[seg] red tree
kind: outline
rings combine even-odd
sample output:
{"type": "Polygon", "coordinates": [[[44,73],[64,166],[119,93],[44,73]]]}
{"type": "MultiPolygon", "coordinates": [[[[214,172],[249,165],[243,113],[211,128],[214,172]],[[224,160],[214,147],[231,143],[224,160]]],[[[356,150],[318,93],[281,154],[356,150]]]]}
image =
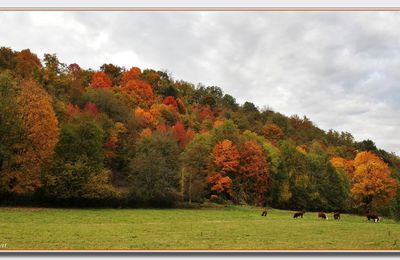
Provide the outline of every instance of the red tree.
{"type": "Polygon", "coordinates": [[[140,68],[134,67],[133,67],[128,71],[126,71],[123,75],[121,79],[121,86],[125,86],[129,81],[138,79],[138,78],[141,73],[141,72],[140,68]]]}
{"type": "Polygon", "coordinates": [[[111,88],[112,86],[112,82],[106,73],[102,72],[97,72],[93,74],[91,82],[91,87],[96,88],[111,88]]]}
{"type": "Polygon", "coordinates": [[[87,102],[85,105],[84,110],[85,112],[93,115],[97,115],[98,114],[98,110],[97,106],[93,103],[91,102],[87,102]]]}
{"type": "Polygon", "coordinates": [[[177,141],[180,148],[184,149],[194,135],[193,131],[189,129],[186,132],[184,125],[180,122],[178,121],[175,125],[172,130],[172,132],[177,141]]]}
{"type": "Polygon", "coordinates": [[[243,183],[246,192],[250,197],[254,197],[258,205],[262,206],[265,204],[266,196],[268,185],[268,178],[269,168],[267,159],[264,154],[263,150],[257,142],[251,141],[245,142],[243,150],[241,154],[241,167],[240,165],[241,180],[243,183]]]}
{"type": "Polygon", "coordinates": [[[163,100],[163,104],[167,105],[171,105],[176,109],[178,109],[178,104],[177,102],[173,96],[169,96],[167,97],[163,100]]]}

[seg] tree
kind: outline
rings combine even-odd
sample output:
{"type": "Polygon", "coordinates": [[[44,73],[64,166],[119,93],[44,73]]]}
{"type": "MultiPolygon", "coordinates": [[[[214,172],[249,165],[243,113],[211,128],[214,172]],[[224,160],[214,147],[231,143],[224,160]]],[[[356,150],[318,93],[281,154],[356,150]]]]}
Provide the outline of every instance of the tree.
{"type": "Polygon", "coordinates": [[[266,196],[268,189],[268,177],[269,169],[268,162],[261,147],[254,141],[245,141],[243,151],[241,152],[240,165],[240,178],[243,184],[247,199],[247,202],[254,203],[261,206],[264,206],[266,201],[266,196]]]}
{"type": "Polygon", "coordinates": [[[53,155],[55,147],[58,141],[59,132],[58,125],[58,121],[52,107],[52,102],[51,98],[42,87],[33,81],[23,81],[19,87],[19,92],[17,98],[17,105],[18,109],[17,116],[21,119],[24,129],[24,139],[16,157],[17,169],[5,176],[5,180],[8,186],[9,191],[18,194],[28,194],[34,192],[37,188],[41,186],[41,181],[40,177],[42,166],[49,162],[53,155]]]}
{"type": "Polygon", "coordinates": [[[96,104],[95,104],[91,102],[87,102],[84,107],[84,112],[85,112],[94,116],[98,114],[98,112],[99,112],[97,107],[96,104]]]}
{"type": "Polygon", "coordinates": [[[183,149],[184,149],[187,144],[193,136],[194,134],[194,132],[190,129],[186,130],[184,126],[181,122],[178,121],[172,129],[172,133],[173,135],[176,139],[180,148],[183,149]]]}
{"type": "Polygon", "coordinates": [[[79,105],[83,106],[86,102],[91,102],[95,104],[99,111],[101,111],[108,115],[112,120],[119,122],[127,122],[129,119],[131,114],[134,107],[133,103],[131,99],[127,94],[119,92],[115,92],[111,89],[97,89],[89,88],[82,97],[80,101],[79,105]]]}
{"type": "Polygon", "coordinates": [[[101,71],[102,71],[107,74],[110,79],[111,79],[113,87],[114,86],[118,86],[120,83],[122,75],[123,70],[121,67],[113,65],[114,64],[104,64],[100,67],[101,71]]]}
{"type": "Polygon", "coordinates": [[[119,194],[111,184],[111,173],[108,169],[92,167],[94,166],[86,156],[82,156],[75,161],[56,160],[53,164],[50,171],[46,175],[43,181],[44,182],[43,189],[48,199],[52,201],[61,202],[59,201],[68,202],[74,204],[87,205],[86,201],[100,200],[105,201],[112,198],[118,198],[119,194]]]}
{"type": "Polygon", "coordinates": [[[211,185],[211,193],[215,193],[210,196],[211,200],[217,200],[219,195],[220,196],[232,196],[232,192],[231,189],[232,185],[232,181],[230,177],[228,176],[224,176],[220,173],[216,173],[209,175],[209,176],[207,181],[209,185],[211,185]]]}
{"type": "Polygon", "coordinates": [[[126,83],[126,84],[122,85],[121,90],[126,93],[130,95],[132,97],[136,104],[148,106],[152,104],[153,100],[153,91],[151,86],[145,82],[140,80],[131,80],[126,83]]]}
{"type": "Polygon", "coordinates": [[[71,122],[62,124],[60,132],[60,139],[55,149],[54,161],[50,165],[49,169],[43,177],[43,190],[48,199],[59,201],[68,201],[72,203],[79,203],[88,200],[103,200],[111,198],[117,198],[118,194],[111,184],[111,171],[105,168],[103,163],[104,159],[104,139],[105,134],[103,130],[94,119],[86,114],[82,114],[75,116],[71,122]]]}
{"type": "Polygon", "coordinates": [[[22,119],[16,116],[18,109],[17,104],[15,87],[12,81],[12,79],[9,73],[0,73],[0,149],[0,192],[6,192],[8,188],[7,184],[2,182],[6,181],[4,177],[9,175],[11,172],[16,170],[16,159],[18,155],[17,151],[21,148],[23,140],[24,131],[22,119]]]}
{"type": "Polygon", "coordinates": [[[173,96],[169,96],[167,97],[163,100],[163,104],[167,105],[171,105],[172,106],[176,109],[178,109],[178,104],[174,97],[173,96]]]}
{"type": "Polygon", "coordinates": [[[93,88],[101,88],[105,89],[113,87],[112,86],[112,82],[106,73],[102,72],[97,72],[93,74],[92,79],[90,85],[93,88]]]}
{"type": "Polygon", "coordinates": [[[211,145],[209,136],[207,135],[196,134],[186,147],[181,157],[182,165],[182,176],[181,183],[184,194],[190,204],[193,201],[201,202],[203,199],[205,194],[204,193],[206,187],[207,175],[210,167],[211,161],[210,159],[211,145]]]}
{"type": "Polygon", "coordinates": [[[45,81],[49,82],[54,81],[57,76],[63,72],[68,70],[67,66],[59,61],[56,55],[57,54],[44,54],[44,59],[43,59],[45,66],[44,73],[45,81]]]}
{"type": "Polygon", "coordinates": [[[12,49],[5,47],[1,47],[0,50],[0,70],[12,70],[15,68],[16,62],[16,54],[12,49]]]}
{"type": "Polygon", "coordinates": [[[238,196],[239,189],[238,187],[239,183],[235,183],[234,187],[231,181],[236,179],[239,165],[240,161],[240,155],[238,150],[234,144],[229,140],[225,139],[215,145],[212,151],[213,160],[215,167],[215,172],[211,173],[208,178],[208,183],[211,184],[211,192],[215,191],[219,194],[227,196],[228,200],[231,197],[236,200],[238,196]]]}
{"type": "Polygon", "coordinates": [[[16,64],[15,71],[17,75],[24,79],[28,79],[33,77],[36,72],[37,74],[39,70],[42,66],[39,59],[36,54],[31,53],[29,49],[25,49],[18,52],[16,54],[16,58],[15,56],[16,64]]]}
{"type": "Polygon", "coordinates": [[[212,142],[215,144],[225,139],[230,140],[234,143],[237,144],[239,143],[239,131],[237,127],[233,121],[229,120],[224,120],[223,123],[213,129],[211,133],[212,138],[212,142]]]}
{"type": "Polygon", "coordinates": [[[154,128],[158,125],[159,121],[158,120],[159,114],[158,110],[154,107],[148,111],[146,111],[143,109],[139,107],[137,107],[134,112],[135,119],[136,119],[141,127],[147,127],[154,128]]]}
{"type": "Polygon", "coordinates": [[[236,110],[240,107],[239,106],[237,103],[235,98],[228,94],[225,94],[222,99],[221,101],[224,106],[234,111],[238,111],[236,110]]]}
{"type": "Polygon", "coordinates": [[[67,67],[68,71],[72,76],[72,79],[75,80],[77,79],[79,74],[82,70],[80,66],[78,64],[74,63],[72,64],[71,64],[67,67]]]}
{"type": "Polygon", "coordinates": [[[130,187],[133,200],[145,205],[162,206],[171,205],[176,202],[179,188],[179,177],[178,148],[172,136],[167,133],[156,133],[151,136],[145,137],[140,140],[135,157],[131,163],[130,187]]]}
{"type": "Polygon", "coordinates": [[[86,115],[80,115],[75,117],[73,121],[68,123],[64,123],[61,127],[60,134],[60,140],[55,150],[56,152],[56,157],[66,162],[73,162],[78,161],[82,157],[86,157],[91,164],[96,168],[101,168],[104,157],[103,149],[104,135],[105,135],[103,129],[95,121],[91,120],[86,115]]]}
{"type": "Polygon", "coordinates": [[[140,68],[134,67],[133,67],[128,71],[127,71],[123,74],[121,79],[121,83],[120,83],[122,87],[125,87],[128,83],[128,82],[132,80],[136,80],[139,79],[139,74],[140,76],[141,72],[140,68]]]}
{"type": "Polygon", "coordinates": [[[282,139],[284,136],[284,134],[281,128],[277,125],[273,123],[268,123],[263,127],[262,132],[263,136],[267,139],[271,141],[274,145],[276,145],[278,141],[282,139]]]}
{"type": "Polygon", "coordinates": [[[348,178],[340,174],[331,164],[328,156],[321,147],[318,142],[314,142],[309,148],[309,151],[305,154],[306,164],[306,174],[309,183],[308,188],[309,196],[308,208],[311,210],[325,210],[329,211],[336,210],[344,210],[348,209],[349,202],[350,196],[348,178]]]}
{"type": "Polygon", "coordinates": [[[229,140],[224,139],[226,140],[220,141],[222,142],[217,143],[213,149],[212,153],[214,157],[214,163],[219,170],[225,174],[232,173],[236,173],[238,169],[240,156],[239,152],[234,144],[229,140]]]}
{"type": "Polygon", "coordinates": [[[178,98],[176,99],[177,103],[178,109],[181,114],[185,114],[187,111],[186,107],[183,101],[181,100],[183,99],[178,98]]]}
{"type": "Polygon", "coordinates": [[[354,170],[354,161],[352,160],[347,160],[339,156],[336,156],[332,158],[331,157],[330,161],[333,166],[337,169],[339,170],[343,170],[351,180],[352,176],[353,178],[354,170]]]}
{"type": "Polygon", "coordinates": [[[242,108],[244,112],[249,113],[258,113],[259,111],[257,107],[251,102],[246,101],[243,105],[242,108]]]}
{"type": "Polygon", "coordinates": [[[354,161],[355,170],[353,178],[353,185],[351,190],[353,197],[360,205],[364,205],[368,209],[377,209],[378,207],[387,203],[396,195],[397,181],[391,177],[390,168],[381,159],[371,152],[366,151],[358,153],[354,161]]]}

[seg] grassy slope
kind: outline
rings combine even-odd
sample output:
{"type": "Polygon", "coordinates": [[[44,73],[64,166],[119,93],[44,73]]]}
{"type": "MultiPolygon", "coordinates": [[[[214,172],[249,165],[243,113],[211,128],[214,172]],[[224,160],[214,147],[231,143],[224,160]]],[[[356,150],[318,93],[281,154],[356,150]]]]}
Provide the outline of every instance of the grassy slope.
{"type": "Polygon", "coordinates": [[[333,221],[331,213],[327,221],[317,219],[317,213],[306,213],[304,219],[292,219],[292,212],[277,210],[269,210],[268,217],[260,217],[260,209],[256,208],[232,206],[232,207],[212,209],[208,208],[197,210],[177,209],[48,209],[0,208],[0,243],[7,243],[7,249],[400,249],[400,225],[389,219],[385,219],[380,223],[368,223],[364,217],[348,215],[342,215],[342,221],[333,221]]]}

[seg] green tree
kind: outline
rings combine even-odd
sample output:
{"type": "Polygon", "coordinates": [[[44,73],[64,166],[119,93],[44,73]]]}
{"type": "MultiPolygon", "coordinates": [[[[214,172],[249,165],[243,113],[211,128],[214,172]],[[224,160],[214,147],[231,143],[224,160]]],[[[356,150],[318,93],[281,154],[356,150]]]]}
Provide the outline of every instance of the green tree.
{"type": "Polygon", "coordinates": [[[86,92],[81,99],[80,105],[82,106],[88,102],[94,103],[97,107],[100,110],[106,114],[112,119],[117,122],[124,122],[124,123],[128,121],[132,112],[134,105],[132,101],[128,95],[124,93],[120,92],[115,92],[111,89],[97,89],[89,88],[86,92]]]}
{"type": "Polygon", "coordinates": [[[134,201],[148,205],[159,206],[169,206],[176,202],[179,188],[179,163],[177,159],[179,155],[179,150],[173,137],[167,133],[155,133],[154,135],[142,138],[138,145],[135,157],[131,163],[131,173],[130,177],[131,183],[131,191],[134,201]]]}
{"type": "Polygon", "coordinates": [[[107,199],[117,197],[117,193],[111,184],[111,172],[104,168],[103,162],[104,158],[103,146],[104,138],[104,132],[100,126],[94,121],[88,117],[82,116],[77,116],[73,122],[62,124],[60,134],[60,140],[55,150],[56,151],[55,158],[49,169],[43,176],[43,189],[48,199],[60,201],[81,202],[87,200],[92,200],[107,199]]]}
{"type": "Polygon", "coordinates": [[[184,192],[184,196],[190,204],[192,201],[201,202],[204,198],[204,194],[206,186],[207,175],[209,170],[211,161],[210,154],[212,148],[209,136],[205,135],[197,134],[187,146],[185,150],[181,155],[182,167],[182,173],[181,182],[182,188],[184,192]]]}
{"type": "Polygon", "coordinates": [[[213,145],[214,145],[220,142],[225,139],[229,140],[236,144],[240,143],[239,131],[237,127],[233,121],[231,120],[224,120],[222,124],[212,129],[211,136],[211,140],[213,145]]]}
{"type": "Polygon", "coordinates": [[[22,138],[24,134],[23,121],[18,117],[16,117],[17,111],[17,107],[15,87],[11,77],[8,73],[1,73],[0,76],[0,148],[0,193],[8,190],[3,178],[11,172],[17,170],[16,159],[18,147],[21,146],[22,138]]]}

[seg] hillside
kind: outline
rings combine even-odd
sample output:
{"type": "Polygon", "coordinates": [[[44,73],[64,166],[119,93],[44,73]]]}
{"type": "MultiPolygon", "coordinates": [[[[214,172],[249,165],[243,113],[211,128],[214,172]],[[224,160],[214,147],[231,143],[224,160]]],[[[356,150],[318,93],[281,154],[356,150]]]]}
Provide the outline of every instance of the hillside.
{"type": "Polygon", "coordinates": [[[319,129],[309,118],[296,115],[288,117],[276,111],[261,110],[249,101],[239,105],[234,98],[215,86],[196,86],[188,82],[174,80],[165,72],[148,69],[142,70],[136,67],[125,69],[112,64],[105,64],[97,71],[83,69],[77,64],[63,64],[55,55],[45,54],[42,61],[28,49],[17,52],[3,46],[0,50],[0,188],[2,204],[21,203],[48,203],[58,205],[94,205],[131,207],[142,206],[176,206],[207,201],[222,203],[245,204],[295,210],[352,211],[364,212],[371,209],[400,219],[400,201],[399,186],[400,158],[394,154],[377,148],[372,140],[355,141],[351,133],[319,129]]]}

